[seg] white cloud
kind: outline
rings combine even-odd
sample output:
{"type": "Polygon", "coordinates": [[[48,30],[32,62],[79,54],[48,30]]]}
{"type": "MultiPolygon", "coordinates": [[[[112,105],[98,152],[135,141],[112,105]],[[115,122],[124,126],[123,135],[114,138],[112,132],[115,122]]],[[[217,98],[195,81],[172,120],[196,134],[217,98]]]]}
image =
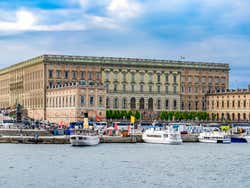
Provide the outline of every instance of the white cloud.
{"type": "Polygon", "coordinates": [[[0,22],[0,30],[5,31],[12,31],[14,30],[19,31],[24,30],[28,30],[32,28],[36,22],[36,18],[31,12],[24,10],[18,10],[16,13],[15,21],[14,22],[12,21],[9,22],[5,21],[0,22]]]}
{"type": "Polygon", "coordinates": [[[132,18],[138,16],[140,13],[142,8],[141,4],[137,1],[133,0],[111,0],[108,6],[107,7],[108,14],[112,16],[112,17],[116,17],[124,19],[132,18]]]}

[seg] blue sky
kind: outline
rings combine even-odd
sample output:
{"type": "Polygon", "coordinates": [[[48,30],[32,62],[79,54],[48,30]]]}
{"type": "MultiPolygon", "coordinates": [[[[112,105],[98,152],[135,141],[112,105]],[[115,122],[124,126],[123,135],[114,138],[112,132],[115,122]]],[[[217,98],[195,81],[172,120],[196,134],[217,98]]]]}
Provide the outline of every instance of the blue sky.
{"type": "Polygon", "coordinates": [[[46,53],[51,54],[59,54],[101,56],[130,57],[179,60],[182,55],[186,60],[195,61],[203,61],[223,63],[229,63],[231,68],[230,75],[230,88],[245,88],[250,82],[250,7],[250,1],[246,0],[135,0],[62,0],[58,1],[44,0],[0,0],[0,68],[2,68],[23,60],[46,53]]]}

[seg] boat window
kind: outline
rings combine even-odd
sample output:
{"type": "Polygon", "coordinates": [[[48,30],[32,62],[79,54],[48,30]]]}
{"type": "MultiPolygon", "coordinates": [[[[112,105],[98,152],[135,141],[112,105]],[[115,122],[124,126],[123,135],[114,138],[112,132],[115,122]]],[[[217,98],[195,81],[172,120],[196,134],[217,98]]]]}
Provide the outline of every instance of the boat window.
{"type": "Polygon", "coordinates": [[[72,140],[75,140],[77,138],[75,137],[71,137],[72,140]]]}
{"type": "Polygon", "coordinates": [[[161,135],[146,135],[149,137],[154,137],[161,138],[161,135]]]}
{"type": "Polygon", "coordinates": [[[77,139],[81,140],[84,138],[80,137],[77,139]]]}
{"type": "Polygon", "coordinates": [[[168,135],[166,134],[162,135],[165,137],[163,138],[168,138],[168,135]]]}

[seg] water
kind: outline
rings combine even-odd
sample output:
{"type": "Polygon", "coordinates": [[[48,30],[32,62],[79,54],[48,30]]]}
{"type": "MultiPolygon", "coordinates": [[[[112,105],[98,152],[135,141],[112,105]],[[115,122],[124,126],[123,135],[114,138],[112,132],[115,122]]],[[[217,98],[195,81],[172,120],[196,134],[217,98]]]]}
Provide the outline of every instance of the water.
{"type": "Polygon", "coordinates": [[[227,188],[234,187],[249,187],[250,183],[250,144],[230,144],[226,145],[214,144],[204,144],[195,143],[174,146],[170,145],[134,144],[101,144],[95,147],[72,147],[69,145],[44,145],[0,144],[0,188],[64,188],[90,188],[95,187],[106,188],[128,188],[141,187],[145,188],[162,187],[173,187],[179,188],[183,187],[212,188],[223,187],[227,188]]]}

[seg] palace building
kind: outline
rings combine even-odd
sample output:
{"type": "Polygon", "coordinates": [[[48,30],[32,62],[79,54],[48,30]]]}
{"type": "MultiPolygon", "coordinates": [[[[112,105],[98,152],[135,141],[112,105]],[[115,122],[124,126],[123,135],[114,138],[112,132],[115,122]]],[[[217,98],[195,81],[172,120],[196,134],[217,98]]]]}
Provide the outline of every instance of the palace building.
{"type": "Polygon", "coordinates": [[[207,111],[210,115],[210,119],[220,121],[250,121],[250,88],[248,89],[226,90],[220,90],[213,92],[211,92],[206,95],[207,105],[207,111]]]}
{"type": "Polygon", "coordinates": [[[196,62],[146,59],[124,58],[78,56],[50,55],[43,55],[19,63],[0,70],[0,108],[6,108],[21,104],[27,113],[27,116],[37,119],[45,119],[51,121],[57,122],[62,119],[71,121],[84,119],[82,114],[88,112],[93,117],[97,115],[104,118],[106,109],[123,110],[139,110],[146,118],[157,115],[161,111],[206,111],[206,101],[205,94],[209,91],[228,89],[229,71],[229,65],[225,64],[196,62]]]}

